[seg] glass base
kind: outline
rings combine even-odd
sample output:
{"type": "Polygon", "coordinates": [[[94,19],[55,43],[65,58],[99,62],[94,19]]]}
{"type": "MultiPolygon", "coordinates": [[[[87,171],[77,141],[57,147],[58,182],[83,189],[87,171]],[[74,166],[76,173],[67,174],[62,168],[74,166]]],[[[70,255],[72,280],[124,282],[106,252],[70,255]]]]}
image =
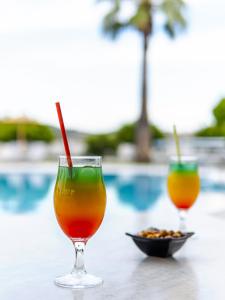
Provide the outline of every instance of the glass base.
{"type": "Polygon", "coordinates": [[[54,282],[58,286],[66,288],[77,289],[89,288],[97,286],[102,284],[103,282],[104,281],[100,278],[86,273],[79,274],[73,273],[72,273],[62,276],[56,278],[54,282]]]}

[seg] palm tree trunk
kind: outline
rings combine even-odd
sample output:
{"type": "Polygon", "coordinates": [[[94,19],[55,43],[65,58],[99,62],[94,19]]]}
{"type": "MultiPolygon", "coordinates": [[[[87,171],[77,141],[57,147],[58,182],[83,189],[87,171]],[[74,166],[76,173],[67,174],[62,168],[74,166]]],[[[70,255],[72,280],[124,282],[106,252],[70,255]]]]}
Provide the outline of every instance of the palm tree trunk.
{"type": "Polygon", "coordinates": [[[144,33],[143,36],[143,52],[142,73],[142,90],[141,109],[140,116],[137,122],[136,131],[136,160],[140,162],[148,162],[150,159],[150,135],[148,119],[147,104],[147,55],[149,40],[149,35],[144,33]]]}

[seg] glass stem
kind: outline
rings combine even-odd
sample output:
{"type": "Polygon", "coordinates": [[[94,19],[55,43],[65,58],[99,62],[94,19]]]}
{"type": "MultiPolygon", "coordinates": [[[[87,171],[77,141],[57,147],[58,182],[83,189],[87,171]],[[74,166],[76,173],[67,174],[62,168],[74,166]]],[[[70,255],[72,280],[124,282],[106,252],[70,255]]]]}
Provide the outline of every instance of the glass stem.
{"type": "Polygon", "coordinates": [[[187,226],[186,222],[187,218],[187,210],[181,209],[179,211],[179,230],[182,232],[186,232],[187,230],[187,226]]]}
{"type": "Polygon", "coordinates": [[[75,263],[73,268],[71,274],[81,275],[86,273],[85,267],[84,264],[84,252],[86,243],[83,241],[72,241],[75,249],[75,263]]]}

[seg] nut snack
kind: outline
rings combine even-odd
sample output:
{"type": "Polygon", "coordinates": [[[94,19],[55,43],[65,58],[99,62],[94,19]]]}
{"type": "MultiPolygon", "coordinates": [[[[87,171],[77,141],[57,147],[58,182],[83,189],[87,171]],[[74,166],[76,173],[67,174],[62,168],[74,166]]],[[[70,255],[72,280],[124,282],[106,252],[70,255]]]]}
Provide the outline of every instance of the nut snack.
{"type": "Polygon", "coordinates": [[[165,230],[160,230],[155,228],[151,228],[139,232],[138,235],[139,236],[147,238],[166,238],[179,238],[184,236],[184,235],[181,231],[165,230]]]}

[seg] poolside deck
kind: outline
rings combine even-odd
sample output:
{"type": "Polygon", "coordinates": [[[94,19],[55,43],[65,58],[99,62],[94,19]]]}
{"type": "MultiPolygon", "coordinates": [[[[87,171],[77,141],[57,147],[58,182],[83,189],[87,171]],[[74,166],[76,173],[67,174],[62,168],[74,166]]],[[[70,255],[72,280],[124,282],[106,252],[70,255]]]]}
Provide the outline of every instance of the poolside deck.
{"type": "MultiPolygon", "coordinates": [[[[124,214],[119,211],[112,214],[110,209],[111,193],[108,199],[108,207],[104,221],[98,232],[88,243],[86,254],[86,267],[89,272],[104,278],[103,286],[82,291],[73,291],[56,287],[53,283],[53,278],[70,270],[73,262],[73,247],[57,226],[52,206],[51,192],[48,198],[35,215],[29,214],[25,217],[21,215],[9,216],[1,213],[0,238],[2,242],[0,253],[0,276],[1,282],[0,299],[9,300],[15,299],[20,300],[60,299],[67,300],[88,300],[111,299],[122,300],[131,299],[144,300],[148,299],[165,300],[190,300],[225,299],[224,278],[225,262],[224,258],[225,248],[225,238],[223,231],[225,224],[225,207],[220,199],[216,199],[218,209],[213,211],[209,199],[204,199],[200,196],[198,203],[191,211],[189,221],[190,228],[196,232],[196,236],[192,239],[172,258],[148,258],[138,250],[129,237],[123,234],[127,231],[132,232],[153,224],[155,226],[171,228],[176,226],[177,222],[176,212],[171,207],[169,201],[164,201],[160,209],[153,213],[149,212],[142,213],[128,212],[124,214]]],[[[164,166],[157,172],[164,172],[164,166]]],[[[108,171],[113,167],[107,167],[108,171]]],[[[126,167],[128,173],[130,167],[126,167]]],[[[51,171],[49,167],[45,170],[51,171]]],[[[52,164],[53,172],[55,167],[52,164]]]]}

